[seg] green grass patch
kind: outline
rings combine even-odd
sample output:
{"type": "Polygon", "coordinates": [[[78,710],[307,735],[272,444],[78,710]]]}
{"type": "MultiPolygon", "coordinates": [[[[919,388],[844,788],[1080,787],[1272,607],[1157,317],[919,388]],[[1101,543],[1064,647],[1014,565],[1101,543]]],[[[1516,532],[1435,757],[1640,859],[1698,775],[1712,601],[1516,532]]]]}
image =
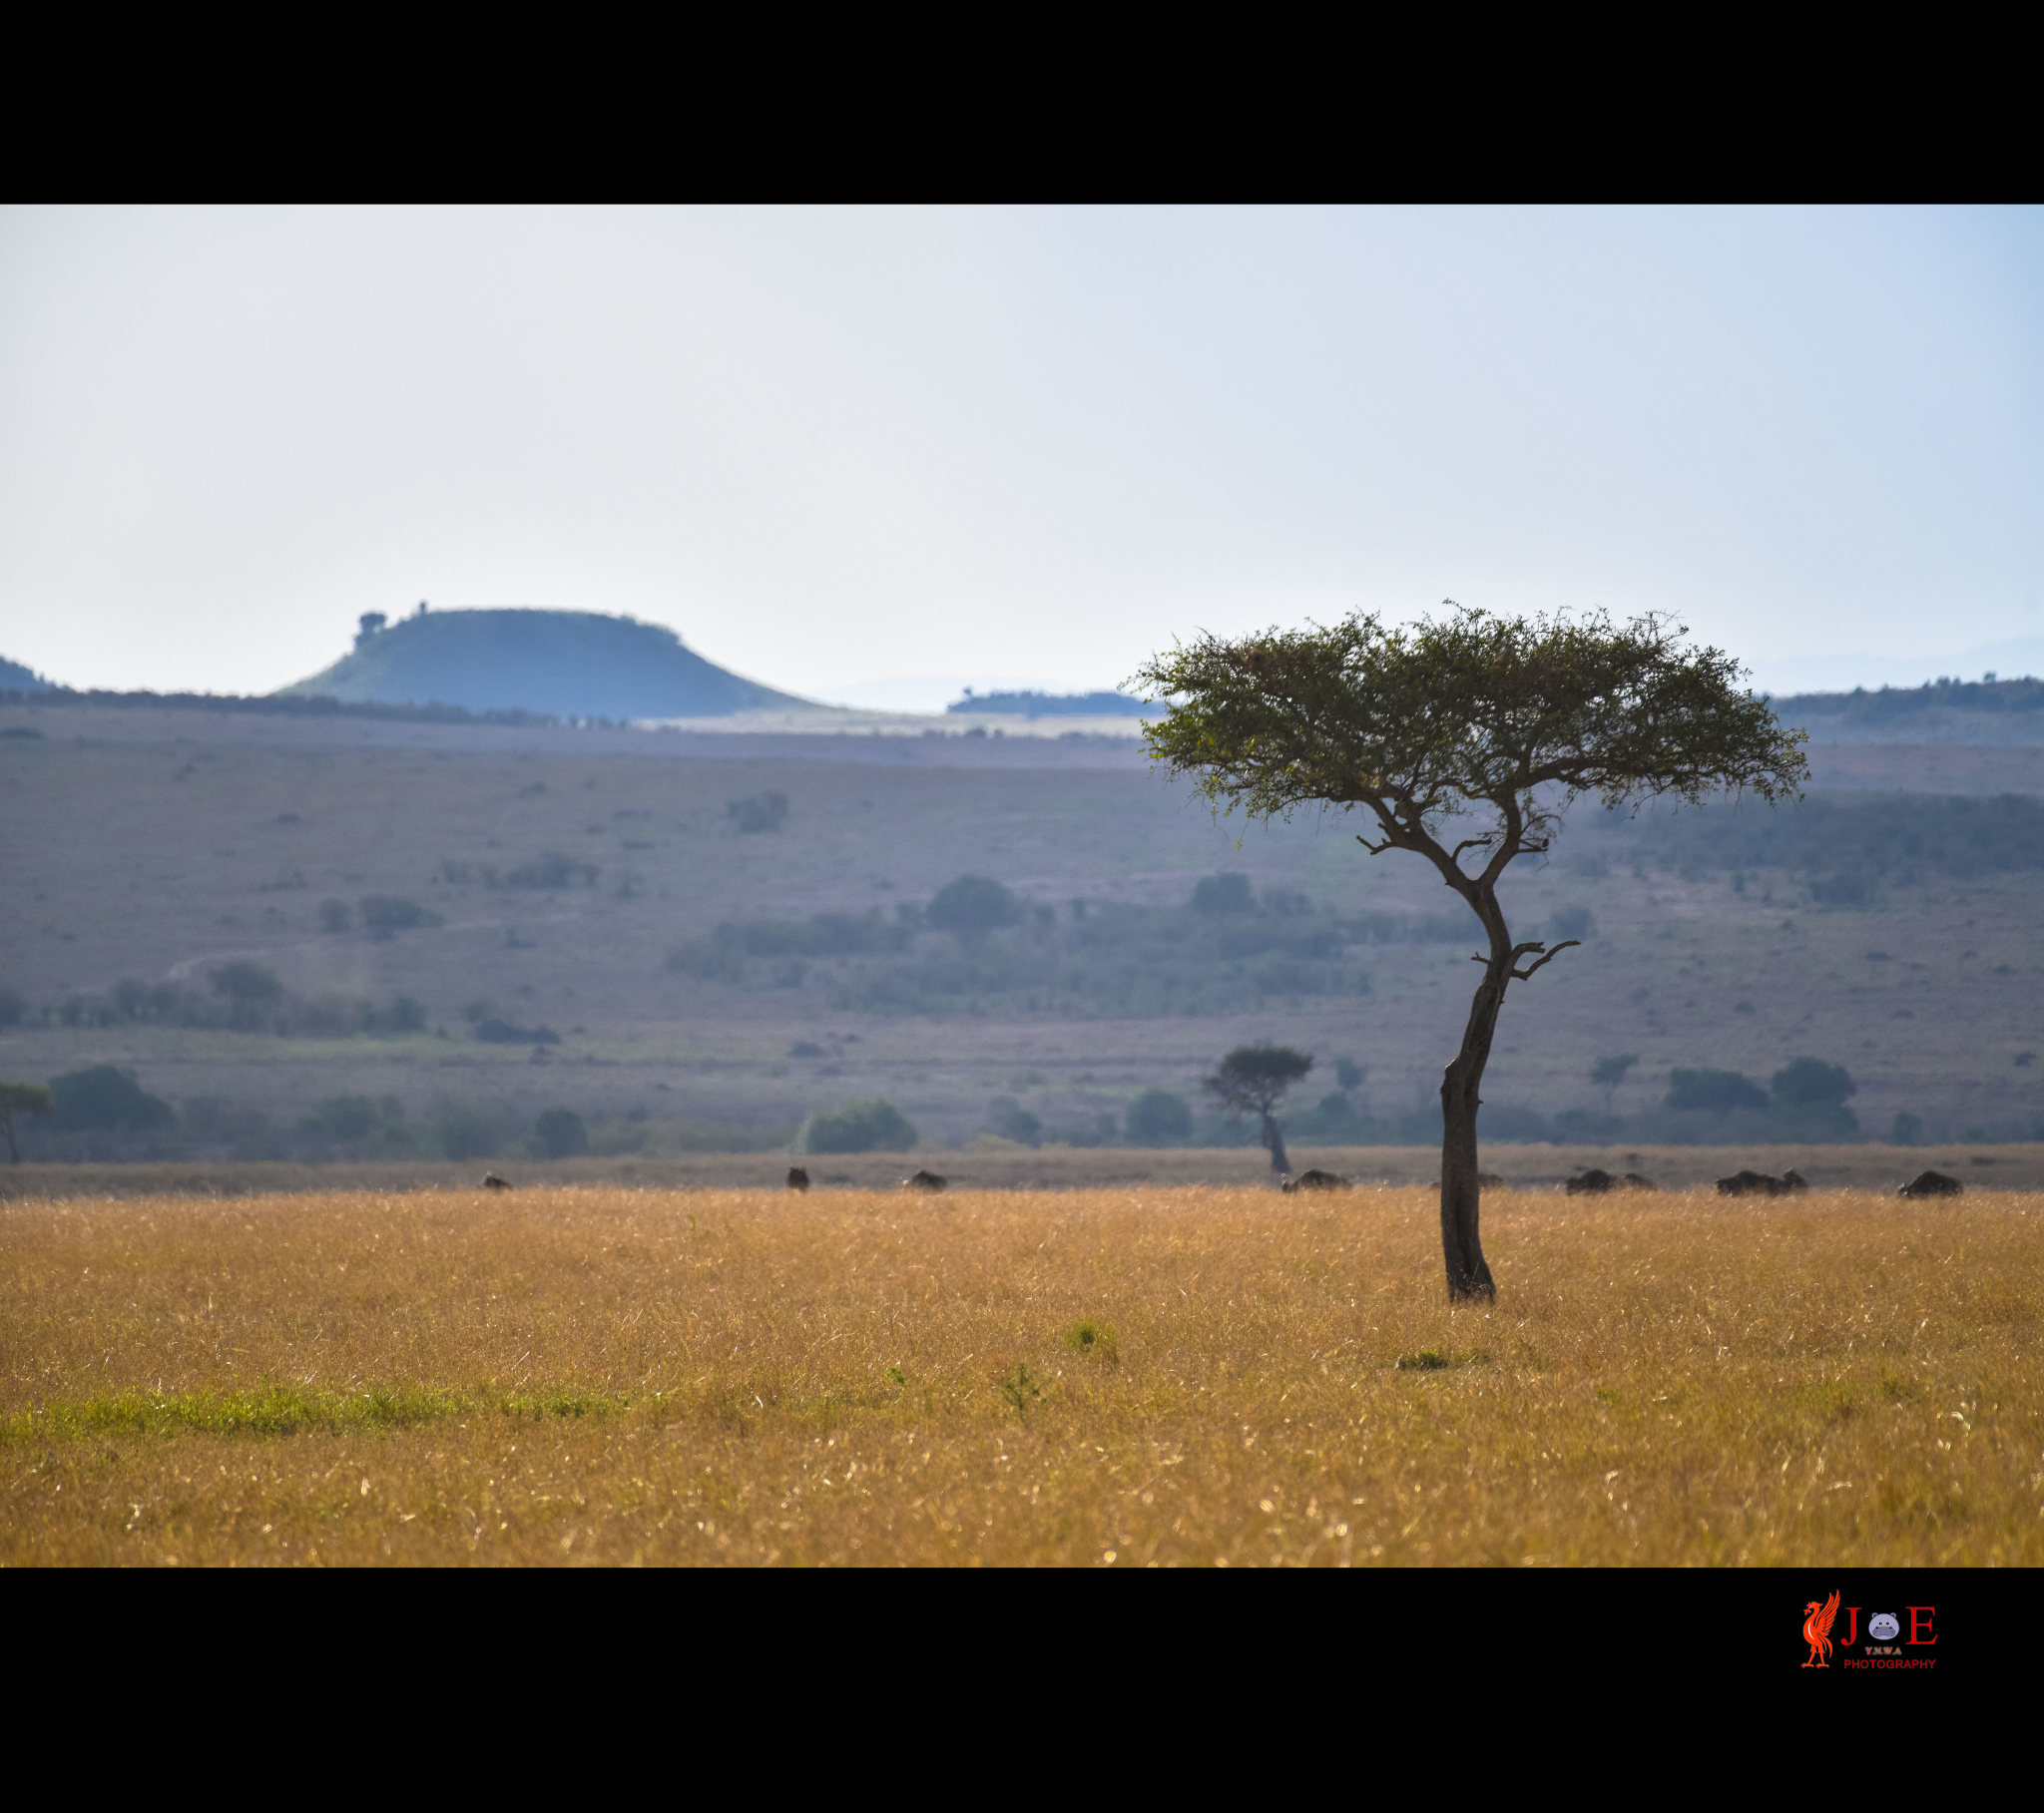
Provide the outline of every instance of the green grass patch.
{"type": "Polygon", "coordinates": [[[606,1415],[628,1408],[631,1399],[584,1392],[493,1394],[460,1393],[425,1387],[365,1387],[345,1392],[268,1384],[252,1390],[173,1393],[119,1392],[81,1400],[62,1401],[0,1417],[0,1447],[72,1441],[113,1434],[167,1436],[181,1432],[272,1438],[307,1433],[370,1432],[421,1425],[454,1417],[496,1414],[529,1419],[606,1415]]]}

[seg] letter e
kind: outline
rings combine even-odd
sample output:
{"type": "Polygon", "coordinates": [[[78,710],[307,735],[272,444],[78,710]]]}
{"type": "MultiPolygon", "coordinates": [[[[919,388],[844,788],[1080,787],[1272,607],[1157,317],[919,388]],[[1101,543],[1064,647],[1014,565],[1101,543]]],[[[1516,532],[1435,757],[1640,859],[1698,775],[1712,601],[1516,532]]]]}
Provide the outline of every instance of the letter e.
{"type": "Polygon", "coordinates": [[[1919,1618],[1919,1613],[1934,1614],[1935,1606],[1909,1606],[1910,1620],[1910,1636],[1908,1641],[1912,1644],[1934,1644],[1937,1639],[1934,1635],[1920,1635],[1918,1630],[1927,1630],[1929,1626],[1927,1617],[1919,1618]]]}

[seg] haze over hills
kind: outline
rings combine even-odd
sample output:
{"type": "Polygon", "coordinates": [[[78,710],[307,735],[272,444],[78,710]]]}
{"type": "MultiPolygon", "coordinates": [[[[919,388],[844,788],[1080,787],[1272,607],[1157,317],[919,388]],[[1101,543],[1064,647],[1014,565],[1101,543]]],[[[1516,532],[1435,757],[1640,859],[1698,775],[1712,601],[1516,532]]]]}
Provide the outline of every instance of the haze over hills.
{"type": "Polygon", "coordinates": [[[390,623],[379,614],[364,615],[353,651],[320,673],[277,690],[281,696],[328,696],[351,702],[453,704],[472,710],[524,709],[568,717],[623,719],[716,717],[751,711],[812,708],[809,701],[742,679],[695,654],[668,628],[600,614],[536,609],[429,611],[422,606],[415,615],[390,623]]]}

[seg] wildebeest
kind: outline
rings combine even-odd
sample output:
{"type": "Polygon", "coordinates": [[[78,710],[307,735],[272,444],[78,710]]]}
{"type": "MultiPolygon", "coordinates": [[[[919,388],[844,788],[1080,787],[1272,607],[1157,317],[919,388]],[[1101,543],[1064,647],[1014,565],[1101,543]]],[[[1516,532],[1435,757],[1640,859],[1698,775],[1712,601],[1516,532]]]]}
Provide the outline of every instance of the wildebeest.
{"type": "Polygon", "coordinates": [[[1904,1198],[1914,1198],[1936,1196],[1955,1196],[1962,1193],[1964,1186],[1959,1180],[1936,1170],[1926,1169],[1909,1182],[1901,1186],[1898,1192],[1904,1198]]]}
{"type": "Polygon", "coordinates": [[[1281,1183],[1280,1188],[1282,1193],[1346,1189],[1351,1186],[1348,1177],[1313,1168],[1281,1183]]]}
{"type": "Polygon", "coordinates": [[[1761,1195],[1775,1196],[1791,1187],[1782,1178],[1743,1168],[1732,1176],[1718,1179],[1716,1185],[1718,1193],[1730,1196],[1761,1195]]]}
{"type": "Polygon", "coordinates": [[[481,1181],[481,1186],[490,1190],[508,1190],[514,1187],[506,1178],[493,1172],[485,1173],[481,1181]]]}
{"type": "Polygon", "coordinates": [[[795,1166],[788,1169],[786,1177],[785,1188],[796,1191],[806,1191],[811,1184],[806,1168],[795,1166]]]}
{"type": "Polygon", "coordinates": [[[1653,1180],[1641,1174],[1630,1171],[1624,1174],[1622,1181],[1623,1187],[1630,1189],[1652,1191],[1658,1188],[1653,1180]]]}
{"type": "Polygon", "coordinates": [[[1788,1193],[1798,1193],[1805,1192],[1809,1186],[1804,1178],[1794,1168],[1786,1170],[1782,1179],[1783,1190],[1788,1193]]]}
{"type": "Polygon", "coordinates": [[[939,1193],[947,1188],[947,1179],[926,1169],[918,1169],[914,1174],[902,1180],[900,1188],[939,1193]]]}
{"type": "Polygon", "coordinates": [[[1610,1173],[1600,1168],[1591,1168],[1578,1175],[1567,1179],[1564,1186],[1566,1194],[1573,1195],[1587,1193],[1605,1193],[1614,1188],[1617,1183],[1610,1173]]]}

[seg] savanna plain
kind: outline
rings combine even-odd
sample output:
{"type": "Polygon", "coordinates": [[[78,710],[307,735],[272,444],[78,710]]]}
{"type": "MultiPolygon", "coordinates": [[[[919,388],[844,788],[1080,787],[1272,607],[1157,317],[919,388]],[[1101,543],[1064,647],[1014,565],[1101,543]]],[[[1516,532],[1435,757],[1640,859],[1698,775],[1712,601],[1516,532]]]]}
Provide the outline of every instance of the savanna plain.
{"type": "Polygon", "coordinates": [[[2044,1560],[2044,1389],[2038,1373],[2041,1193],[1975,1191],[1940,1205],[1845,1189],[1758,1202],[1685,1191],[1597,1198],[1490,1190],[1483,1206],[1498,1300],[1451,1312],[1441,1283],[1436,1192],[1400,1186],[1305,1197],[1240,1186],[909,1193],[591,1187],[14,1201],[0,1223],[0,1555],[8,1565],[739,1564],[744,1565],[2037,1565],[2044,1560]]]}

